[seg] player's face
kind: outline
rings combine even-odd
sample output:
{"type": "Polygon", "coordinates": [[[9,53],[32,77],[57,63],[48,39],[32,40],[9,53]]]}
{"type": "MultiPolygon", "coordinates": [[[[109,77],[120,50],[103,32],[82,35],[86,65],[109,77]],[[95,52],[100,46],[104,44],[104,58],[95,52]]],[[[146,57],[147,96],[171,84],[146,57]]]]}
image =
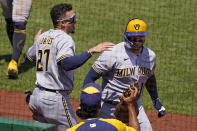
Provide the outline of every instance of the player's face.
{"type": "Polygon", "coordinates": [[[65,26],[65,29],[68,34],[70,33],[74,33],[75,31],[75,26],[74,26],[77,21],[76,16],[76,14],[74,10],[72,10],[66,13],[66,18],[64,22],[65,26]]]}
{"type": "Polygon", "coordinates": [[[131,41],[136,49],[140,49],[143,45],[145,41],[145,36],[130,36],[129,35],[128,40],[131,41]]]}

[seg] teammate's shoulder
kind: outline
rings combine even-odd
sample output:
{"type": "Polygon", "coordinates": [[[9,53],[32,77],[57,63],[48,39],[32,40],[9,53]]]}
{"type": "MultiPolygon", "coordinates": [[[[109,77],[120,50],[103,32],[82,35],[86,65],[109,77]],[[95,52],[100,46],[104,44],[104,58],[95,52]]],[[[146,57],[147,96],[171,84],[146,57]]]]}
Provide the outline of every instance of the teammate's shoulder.
{"type": "Polygon", "coordinates": [[[124,48],[125,46],[125,42],[121,42],[117,44],[113,47],[120,48],[124,48]]]}
{"type": "Polygon", "coordinates": [[[69,131],[76,131],[78,127],[79,128],[82,124],[83,126],[84,122],[81,122],[76,125],[66,130],[69,131]]]}
{"type": "Polygon", "coordinates": [[[103,51],[100,55],[104,56],[102,55],[107,56],[114,57],[119,56],[122,52],[123,47],[121,43],[117,43],[119,44],[115,44],[115,45],[112,49],[111,47],[109,51],[103,51]]]}
{"type": "Polygon", "coordinates": [[[112,49],[111,47],[111,52],[113,52],[117,53],[121,51],[123,48],[124,50],[124,42],[123,42],[116,44],[112,49]]]}
{"type": "Polygon", "coordinates": [[[119,120],[115,119],[107,119],[101,118],[98,120],[106,122],[116,127],[117,130],[122,130],[133,131],[137,131],[133,128],[128,126],[119,120]]]}
{"type": "Polygon", "coordinates": [[[119,120],[115,119],[107,119],[101,118],[98,120],[103,121],[104,121],[111,124],[113,123],[114,124],[125,124],[123,123],[119,120]]]}

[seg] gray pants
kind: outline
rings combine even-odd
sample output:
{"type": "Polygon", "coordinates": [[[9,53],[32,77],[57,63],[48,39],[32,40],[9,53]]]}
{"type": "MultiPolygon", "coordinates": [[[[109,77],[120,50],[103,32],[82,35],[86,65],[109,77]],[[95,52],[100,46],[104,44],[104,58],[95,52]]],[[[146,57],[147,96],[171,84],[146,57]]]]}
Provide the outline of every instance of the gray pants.
{"type": "Polygon", "coordinates": [[[46,123],[55,124],[56,126],[56,130],[59,131],[64,131],[69,128],[77,124],[73,109],[71,104],[69,98],[68,94],[64,91],[60,91],[52,92],[40,89],[41,88],[35,88],[30,98],[29,106],[33,113],[33,117],[35,121],[46,123]]]}
{"type": "MultiPolygon", "coordinates": [[[[139,113],[137,117],[139,121],[140,125],[140,130],[143,131],[152,131],[152,127],[148,118],[143,107],[144,106],[140,106],[139,111],[139,113]]],[[[114,113],[116,105],[114,105],[106,103],[102,103],[102,106],[99,117],[104,118],[114,118],[114,113]]]]}
{"type": "Polygon", "coordinates": [[[13,21],[16,22],[26,22],[29,16],[30,10],[31,10],[32,0],[0,0],[0,2],[2,6],[3,12],[3,17],[4,15],[5,19],[12,18],[13,21]]]}

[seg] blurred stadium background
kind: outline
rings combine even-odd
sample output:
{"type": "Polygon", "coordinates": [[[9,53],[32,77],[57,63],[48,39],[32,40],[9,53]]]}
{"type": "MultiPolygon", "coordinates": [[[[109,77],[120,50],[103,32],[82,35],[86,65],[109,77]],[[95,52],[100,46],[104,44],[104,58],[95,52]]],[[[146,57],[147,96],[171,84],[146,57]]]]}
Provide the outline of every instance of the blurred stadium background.
{"type": "MultiPolygon", "coordinates": [[[[49,13],[52,6],[58,3],[71,3],[76,11],[78,20],[76,27],[76,34],[71,34],[76,44],[76,55],[84,51],[102,41],[110,41],[117,44],[123,40],[123,34],[128,20],[136,17],[144,20],[148,26],[148,34],[145,45],[155,51],[157,55],[157,63],[156,74],[158,86],[158,90],[160,99],[165,106],[168,113],[173,113],[187,116],[186,122],[197,124],[197,121],[193,121],[193,117],[197,116],[197,68],[197,20],[197,0],[95,0],[97,1],[89,0],[33,0],[32,10],[31,11],[27,26],[27,37],[23,52],[32,44],[34,36],[40,28],[44,31],[53,28],[49,13]]],[[[34,89],[35,77],[35,68],[33,64],[27,63],[20,66],[19,71],[20,71],[18,79],[8,79],[5,74],[12,51],[6,32],[4,17],[2,15],[2,10],[0,7],[0,87],[1,93],[5,91],[25,92],[25,91],[34,89]]],[[[74,89],[70,96],[73,99],[78,100],[79,98],[84,78],[94,61],[99,55],[93,57],[84,65],[75,71],[75,76],[74,89]]],[[[2,105],[9,102],[7,97],[13,97],[16,101],[11,101],[10,108],[14,108],[13,105],[17,103],[17,99],[20,99],[20,95],[10,95],[5,98],[0,94],[0,109],[3,108],[2,105]]],[[[143,104],[146,110],[154,110],[150,97],[144,89],[143,104]]],[[[0,110],[0,115],[6,113],[0,110]]],[[[170,120],[166,120],[166,126],[170,120]]],[[[192,129],[194,128],[188,127],[185,129],[192,129]]],[[[101,83],[101,79],[96,82],[101,83]]],[[[196,126],[193,130],[197,130],[196,126]]],[[[169,128],[166,127],[164,130],[169,128]]]]}

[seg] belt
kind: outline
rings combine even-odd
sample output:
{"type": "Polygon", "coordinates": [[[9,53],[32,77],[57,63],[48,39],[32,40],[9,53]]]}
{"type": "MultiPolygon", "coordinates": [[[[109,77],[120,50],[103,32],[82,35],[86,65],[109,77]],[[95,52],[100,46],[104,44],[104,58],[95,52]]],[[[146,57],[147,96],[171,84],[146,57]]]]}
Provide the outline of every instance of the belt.
{"type": "Polygon", "coordinates": [[[66,93],[68,95],[73,91],[65,90],[60,90],[50,89],[37,85],[35,86],[41,90],[47,91],[55,93],[59,93],[62,94],[62,95],[66,93]]]}
{"type": "Polygon", "coordinates": [[[109,104],[114,105],[116,105],[120,102],[116,101],[106,100],[102,100],[103,102],[109,104]]]}
{"type": "Polygon", "coordinates": [[[55,92],[59,90],[54,90],[45,88],[40,86],[37,86],[39,89],[47,91],[57,93],[55,92]]]}

